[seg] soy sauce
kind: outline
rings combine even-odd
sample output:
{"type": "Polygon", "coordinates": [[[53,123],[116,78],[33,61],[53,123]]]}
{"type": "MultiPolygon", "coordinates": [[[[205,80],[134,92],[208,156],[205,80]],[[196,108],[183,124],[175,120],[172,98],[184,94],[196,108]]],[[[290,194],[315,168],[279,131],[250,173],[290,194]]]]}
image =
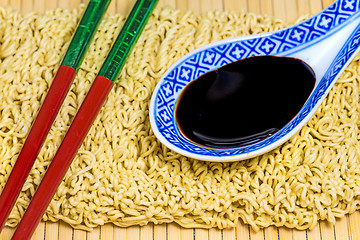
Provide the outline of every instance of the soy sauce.
{"type": "Polygon", "coordinates": [[[175,114],[179,127],[183,134],[192,141],[204,146],[219,148],[244,146],[258,142],[272,135],[287,124],[300,110],[313,90],[315,83],[315,73],[307,64],[298,59],[286,57],[266,56],[256,56],[237,61],[226,65],[216,70],[206,73],[188,84],[184,89],[176,105],[175,114]]]}

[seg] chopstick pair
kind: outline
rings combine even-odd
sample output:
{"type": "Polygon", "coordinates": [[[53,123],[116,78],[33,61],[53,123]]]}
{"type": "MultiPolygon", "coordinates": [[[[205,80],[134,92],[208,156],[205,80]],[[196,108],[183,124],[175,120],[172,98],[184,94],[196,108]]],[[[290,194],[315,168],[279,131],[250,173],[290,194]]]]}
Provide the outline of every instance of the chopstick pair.
{"type": "MultiPolygon", "coordinates": [[[[12,238],[13,239],[29,239],[35,230],[64,176],[85,137],[102,106],[105,100],[124,65],[126,60],[158,1],[159,0],[137,0],[113,45],[90,89],[79,109],[65,136],[34,195],[12,238]]],[[[80,53],[75,54],[76,58],[70,58],[75,53],[69,53],[70,48],[68,49],[69,57],[65,57],[52,84],[15,165],[0,197],[0,226],[3,227],[10,212],[32,166],[56,115],[63,101],[73,79],[82,61],[88,46],[81,47],[75,51],[80,53]],[[74,63],[74,67],[63,65],[65,59],[70,62],[74,63]],[[66,84],[61,82],[63,78],[67,79],[66,84]],[[51,114],[47,113],[51,109],[51,114]],[[56,88],[61,87],[60,91],[56,88]]],[[[89,10],[92,14],[89,13],[93,22],[92,26],[96,29],[101,18],[109,4],[110,0],[90,1],[87,8],[70,45],[74,42],[76,34],[85,18],[91,3],[97,6],[97,12],[89,10]]],[[[93,38],[94,30],[87,39],[86,45],[93,38]]],[[[79,47],[75,41],[74,46],[79,47]]]]}
{"type": "Polygon", "coordinates": [[[111,1],[111,0],[98,1],[96,0],[90,0],[71,41],[58,70],[49,89],[45,99],[39,111],[15,164],[3,190],[0,197],[0,232],[4,225],[9,215],[32,167],[49,131],[54,120],[64,100],[87,51],[90,44],[111,1]]]}

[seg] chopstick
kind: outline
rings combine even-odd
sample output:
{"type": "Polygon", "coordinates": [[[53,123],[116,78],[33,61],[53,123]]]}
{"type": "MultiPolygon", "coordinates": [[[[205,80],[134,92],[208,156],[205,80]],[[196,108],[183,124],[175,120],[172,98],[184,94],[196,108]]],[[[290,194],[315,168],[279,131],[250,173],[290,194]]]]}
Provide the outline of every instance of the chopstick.
{"type": "Polygon", "coordinates": [[[79,109],[72,123],[42,180],[32,199],[13,236],[12,239],[29,239],[35,230],[64,176],[96,117],[119,74],[124,65],[126,60],[139,36],[157,3],[158,0],[138,0],[135,4],[101,68],[90,89],[79,109]]]}
{"type": "Polygon", "coordinates": [[[67,50],[50,87],[43,103],[34,122],[10,175],[0,196],[0,233],[4,226],[9,215],[17,199],[29,173],[37,157],[54,120],[64,100],[87,51],[90,44],[111,1],[107,0],[100,1],[96,0],[90,0],[71,41],[67,50]]]}

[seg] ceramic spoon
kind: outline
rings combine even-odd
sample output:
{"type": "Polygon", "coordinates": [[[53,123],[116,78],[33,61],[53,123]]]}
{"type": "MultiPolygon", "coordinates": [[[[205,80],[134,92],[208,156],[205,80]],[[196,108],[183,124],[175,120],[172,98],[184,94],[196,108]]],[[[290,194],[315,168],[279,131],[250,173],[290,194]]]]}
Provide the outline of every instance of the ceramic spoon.
{"type": "Polygon", "coordinates": [[[228,39],[216,42],[202,47],[189,53],[172,65],[160,80],[152,96],[150,107],[150,120],[153,131],[159,140],[171,149],[184,155],[198,159],[216,161],[231,161],[245,159],[262,154],[282,144],[302,128],[315,112],[337,79],[358,51],[360,46],[360,0],[338,0],[316,15],[303,22],[286,29],[268,33],[228,39]],[[271,55],[287,57],[294,57],[302,60],[311,66],[316,76],[316,81],[314,89],[301,110],[287,125],[271,136],[259,142],[245,146],[229,148],[211,148],[202,146],[191,141],[184,136],[179,129],[174,114],[174,108],[181,92],[187,84],[201,75],[224,65],[238,60],[257,55],[271,55]]]}

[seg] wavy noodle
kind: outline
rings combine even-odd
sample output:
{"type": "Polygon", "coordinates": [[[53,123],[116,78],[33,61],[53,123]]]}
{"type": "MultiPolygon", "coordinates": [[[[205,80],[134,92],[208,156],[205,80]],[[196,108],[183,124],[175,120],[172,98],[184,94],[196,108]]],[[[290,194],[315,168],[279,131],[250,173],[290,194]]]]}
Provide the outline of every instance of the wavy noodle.
{"type": "MultiPolygon", "coordinates": [[[[245,161],[230,163],[204,162],[187,158],[166,148],[154,136],[149,123],[149,100],[158,80],[175,61],[190,51],[205,44],[224,38],[276,30],[289,25],[268,16],[261,16],[244,12],[239,13],[214,11],[201,15],[164,8],[154,12],[119,78],[54,197],[43,219],[54,221],[61,219],[76,228],[88,229],[111,222],[119,226],[131,226],[137,224],[176,222],[185,227],[234,227],[239,219],[252,226],[255,230],[272,225],[301,229],[312,229],[320,218],[331,222],[358,209],[360,204],[359,125],[359,55],[354,59],[311,119],[295,136],[278,148],[264,155],[245,161]]],[[[41,104],[84,8],[73,10],[56,9],[41,15],[34,13],[23,15],[9,9],[0,7],[0,190],[4,186],[31,125],[41,104]]],[[[118,15],[107,15],[103,21],[65,101],[59,113],[7,223],[10,227],[17,225],[73,118],[76,113],[125,19],[118,15]]]]}

